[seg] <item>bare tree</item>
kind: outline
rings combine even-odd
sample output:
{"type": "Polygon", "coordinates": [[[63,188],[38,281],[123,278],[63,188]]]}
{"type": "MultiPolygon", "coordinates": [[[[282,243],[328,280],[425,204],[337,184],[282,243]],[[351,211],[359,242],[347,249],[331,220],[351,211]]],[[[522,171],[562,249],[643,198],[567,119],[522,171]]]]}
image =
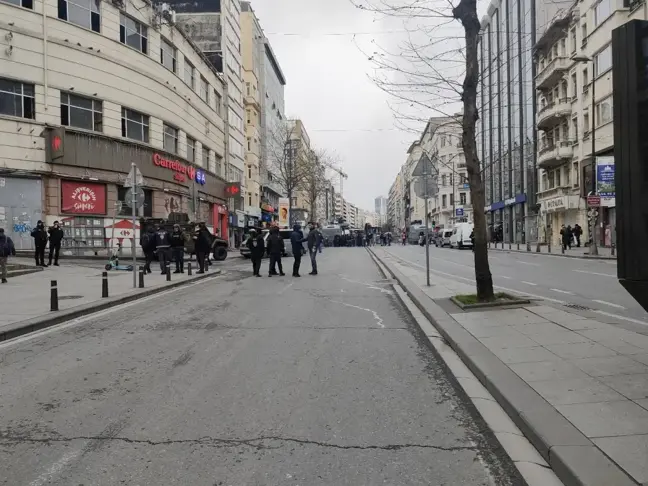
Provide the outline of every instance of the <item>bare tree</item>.
{"type": "Polygon", "coordinates": [[[318,202],[321,198],[332,185],[331,178],[327,176],[327,171],[335,166],[335,157],[324,149],[312,149],[307,162],[307,172],[302,188],[307,200],[312,220],[317,219],[318,209],[318,202]]]}
{"type": "MultiPolygon", "coordinates": [[[[415,107],[424,113],[423,121],[434,115],[457,116],[448,113],[454,103],[461,102],[463,109],[459,120],[462,126],[462,142],[472,202],[474,207],[474,229],[475,243],[474,254],[477,297],[479,301],[493,300],[494,296],[493,284],[488,258],[486,216],[481,208],[485,208],[485,193],[476,141],[476,125],[478,120],[477,93],[479,78],[478,46],[480,31],[476,0],[423,0],[349,0],[357,7],[380,15],[393,17],[418,22],[407,43],[394,53],[378,48],[367,56],[377,64],[378,72],[383,71],[392,75],[374,77],[376,85],[395,98],[400,106],[415,107]],[[459,21],[463,29],[463,44],[456,48],[449,47],[449,40],[457,37],[452,35],[442,35],[439,31],[453,21],[459,21]],[[418,42],[414,41],[415,31],[422,34],[428,39],[418,42]]],[[[418,121],[410,109],[408,113],[396,117],[402,121],[418,121]]]]}

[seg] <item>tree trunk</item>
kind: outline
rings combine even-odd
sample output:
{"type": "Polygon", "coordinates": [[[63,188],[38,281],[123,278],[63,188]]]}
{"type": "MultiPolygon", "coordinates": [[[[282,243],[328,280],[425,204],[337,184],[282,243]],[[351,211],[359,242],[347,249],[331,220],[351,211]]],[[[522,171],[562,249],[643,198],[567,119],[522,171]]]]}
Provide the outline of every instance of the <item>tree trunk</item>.
{"type": "Polygon", "coordinates": [[[461,0],[457,7],[453,9],[453,16],[461,22],[464,28],[466,45],[466,73],[463,85],[463,93],[462,97],[463,105],[462,141],[470,187],[474,218],[474,255],[477,296],[479,302],[494,299],[493,283],[488,260],[487,238],[485,209],[485,195],[477,150],[476,137],[476,122],[478,118],[477,101],[477,84],[479,80],[478,44],[480,27],[476,7],[476,0],[461,0]]]}

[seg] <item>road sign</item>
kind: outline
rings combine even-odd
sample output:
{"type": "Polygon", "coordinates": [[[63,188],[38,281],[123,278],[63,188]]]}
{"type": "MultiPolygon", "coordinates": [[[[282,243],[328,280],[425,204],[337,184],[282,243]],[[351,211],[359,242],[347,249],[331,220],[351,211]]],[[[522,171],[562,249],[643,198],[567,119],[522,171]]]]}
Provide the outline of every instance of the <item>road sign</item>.
{"type": "Polygon", "coordinates": [[[456,208],[456,216],[459,217],[464,216],[464,209],[462,208],[456,208]]]}
{"type": "Polygon", "coordinates": [[[429,175],[427,178],[421,177],[416,178],[414,185],[414,190],[417,196],[422,199],[431,198],[436,196],[438,192],[438,185],[429,175]]]}
{"type": "Polygon", "coordinates": [[[142,186],[144,182],[143,176],[139,169],[134,165],[133,165],[130,172],[129,172],[123,185],[128,188],[133,187],[133,185],[142,186]]]}
{"type": "Polygon", "coordinates": [[[600,207],[601,203],[601,199],[600,195],[596,194],[592,195],[588,195],[587,198],[587,205],[591,207],[600,207]]]}
{"type": "MultiPolygon", "coordinates": [[[[138,186],[135,199],[135,206],[138,210],[140,208],[144,205],[145,199],[144,190],[138,186]]],[[[127,190],[124,199],[124,203],[130,207],[134,206],[133,205],[133,193],[132,188],[127,190]]]]}

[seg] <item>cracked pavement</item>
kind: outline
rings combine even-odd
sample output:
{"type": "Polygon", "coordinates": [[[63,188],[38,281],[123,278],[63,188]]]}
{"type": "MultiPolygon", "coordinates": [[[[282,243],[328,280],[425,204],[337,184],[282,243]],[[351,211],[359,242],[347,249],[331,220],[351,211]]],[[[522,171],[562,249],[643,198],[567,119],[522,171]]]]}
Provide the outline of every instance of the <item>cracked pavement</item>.
{"type": "Polygon", "coordinates": [[[0,485],[46,485],[336,485],[521,485],[525,484],[471,404],[459,393],[391,288],[363,248],[327,249],[319,260],[320,273],[318,277],[253,279],[238,259],[225,263],[222,277],[111,311],[80,323],[0,346],[0,485]]]}

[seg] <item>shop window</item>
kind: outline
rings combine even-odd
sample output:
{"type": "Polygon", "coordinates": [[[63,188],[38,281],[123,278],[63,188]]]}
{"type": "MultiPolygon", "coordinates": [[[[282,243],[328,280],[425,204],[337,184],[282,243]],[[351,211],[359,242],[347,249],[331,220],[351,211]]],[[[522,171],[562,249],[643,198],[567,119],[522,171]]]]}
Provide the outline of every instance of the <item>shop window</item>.
{"type": "Polygon", "coordinates": [[[193,89],[195,85],[195,68],[185,57],[184,76],[184,80],[187,85],[193,89]]]}
{"type": "Polygon", "coordinates": [[[19,6],[30,9],[33,9],[33,0],[0,0],[1,1],[11,4],[19,6]]]}
{"type": "Polygon", "coordinates": [[[170,43],[165,40],[166,39],[161,39],[160,56],[160,63],[169,70],[174,73],[176,72],[176,48],[170,43]]]}
{"type": "Polygon", "coordinates": [[[164,123],[163,126],[163,146],[166,151],[172,153],[177,154],[178,150],[178,129],[164,123]]]}
{"type": "Polygon", "coordinates": [[[145,54],[148,54],[148,48],[147,27],[141,23],[121,13],[120,14],[120,42],[133,48],[145,54]]]}
{"type": "Polygon", "coordinates": [[[195,156],[195,140],[189,137],[187,137],[187,155],[186,157],[188,161],[196,163],[195,156]]]}
{"type": "Polygon", "coordinates": [[[131,139],[147,143],[149,142],[149,117],[141,113],[126,108],[122,108],[122,118],[121,122],[122,126],[122,137],[131,139]]]}
{"type": "Polygon", "coordinates": [[[31,119],[35,119],[35,108],[34,85],[14,81],[0,78],[0,115],[5,115],[31,119]]]}
{"type": "MultiPolygon", "coordinates": [[[[153,217],[153,191],[149,189],[143,189],[144,193],[144,206],[137,211],[138,217],[153,217]]],[[[130,202],[125,200],[127,199],[126,195],[128,188],[121,186],[117,186],[118,194],[118,201],[122,202],[121,210],[116,214],[119,216],[132,216],[132,210],[130,206],[130,202]]]]}
{"type": "Polygon", "coordinates": [[[58,0],[58,18],[91,30],[96,32],[100,32],[100,0],[58,0]]]}
{"type": "Polygon", "coordinates": [[[62,125],[100,132],[102,131],[102,101],[62,92],[61,95],[61,104],[60,109],[62,125]]]}

